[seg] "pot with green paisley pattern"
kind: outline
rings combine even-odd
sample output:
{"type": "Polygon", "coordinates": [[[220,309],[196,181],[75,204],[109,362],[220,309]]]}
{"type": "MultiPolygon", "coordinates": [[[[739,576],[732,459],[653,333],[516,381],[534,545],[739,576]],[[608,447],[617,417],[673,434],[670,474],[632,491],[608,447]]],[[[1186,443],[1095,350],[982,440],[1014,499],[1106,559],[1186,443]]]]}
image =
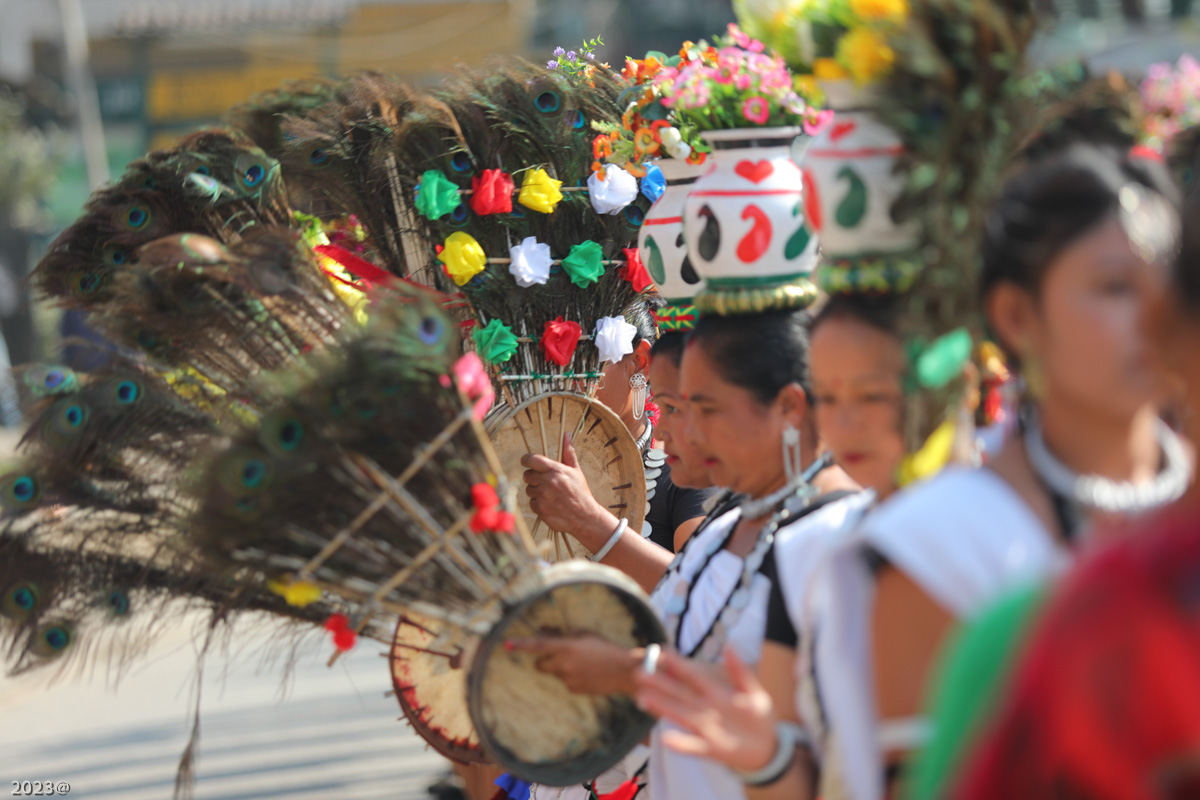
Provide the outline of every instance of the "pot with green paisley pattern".
{"type": "Polygon", "coordinates": [[[701,286],[701,280],[692,265],[686,250],[683,231],[683,212],[686,198],[699,178],[712,167],[708,163],[697,165],[671,158],[657,162],[666,181],[665,191],[648,212],[639,233],[639,250],[642,261],[660,293],[666,301],[666,305],[655,312],[660,330],[691,330],[697,317],[693,298],[701,286]]]}
{"type": "Polygon", "coordinates": [[[706,131],[701,135],[711,147],[711,170],[697,181],[685,204],[684,227],[689,259],[706,287],[695,296],[698,312],[722,314],[756,313],[771,309],[807,307],[815,298],[816,290],[810,279],[817,261],[818,238],[806,219],[802,175],[791,157],[792,143],[803,133],[799,126],[706,131]]]}
{"type": "Polygon", "coordinates": [[[911,284],[920,267],[915,255],[918,231],[911,225],[898,226],[892,219],[892,208],[902,189],[902,179],[894,174],[895,161],[904,151],[897,135],[877,120],[871,110],[874,99],[871,92],[848,81],[825,81],[820,84],[835,115],[833,123],[815,137],[800,162],[805,188],[806,217],[821,239],[822,264],[818,271],[818,284],[829,293],[860,291],[883,292],[905,291],[911,284]]]}

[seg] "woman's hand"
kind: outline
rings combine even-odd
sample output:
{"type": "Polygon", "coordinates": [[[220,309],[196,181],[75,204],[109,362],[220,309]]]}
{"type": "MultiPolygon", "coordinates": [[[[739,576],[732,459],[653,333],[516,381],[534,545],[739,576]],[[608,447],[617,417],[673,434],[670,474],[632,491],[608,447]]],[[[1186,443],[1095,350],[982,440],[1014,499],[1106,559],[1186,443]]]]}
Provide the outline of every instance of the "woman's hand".
{"type": "Polygon", "coordinates": [[[509,640],[504,644],[507,650],[539,655],[534,665],[539,671],[556,676],[573,692],[579,694],[634,694],[634,675],[644,656],[644,651],[627,649],[597,635],[531,638],[509,640]]]}
{"type": "Polygon", "coordinates": [[[557,462],[544,455],[526,454],[520,462],[527,469],[523,474],[531,509],[550,529],[572,535],[593,553],[601,549],[617,527],[618,519],[606,509],[593,497],[583,472],[580,468],[569,435],[564,435],[562,445],[562,462],[557,462]]]}
{"type": "Polygon", "coordinates": [[[771,698],[752,672],[729,647],[723,655],[728,682],[721,680],[702,664],[692,662],[677,653],[663,650],[654,674],[636,673],[638,705],[652,715],[668,720],[683,730],[666,730],[662,735],[663,743],[675,751],[717,761],[742,772],[753,772],[766,766],[774,755],[778,744],[771,698]]]}

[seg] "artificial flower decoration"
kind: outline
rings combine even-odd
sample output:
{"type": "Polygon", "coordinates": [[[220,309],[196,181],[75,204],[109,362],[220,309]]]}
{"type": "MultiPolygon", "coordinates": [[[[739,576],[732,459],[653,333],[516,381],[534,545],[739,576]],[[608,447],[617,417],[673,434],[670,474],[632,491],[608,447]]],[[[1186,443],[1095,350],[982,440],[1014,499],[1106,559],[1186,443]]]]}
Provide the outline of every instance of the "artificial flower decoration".
{"type": "Polygon", "coordinates": [[[520,287],[527,288],[535,284],[545,284],[548,280],[553,260],[549,245],[538,242],[535,237],[529,236],[510,249],[510,260],[509,270],[520,287]]]}
{"type": "Polygon", "coordinates": [[[331,633],[335,648],[340,652],[347,652],[355,646],[357,639],[357,633],[350,627],[348,618],[343,614],[332,614],[325,620],[324,629],[331,633]]]}
{"type": "Polygon", "coordinates": [[[644,196],[652,203],[656,202],[665,193],[666,181],[661,169],[656,165],[652,164],[646,167],[646,175],[640,180],[640,192],[644,196]]]}
{"type": "Polygon", "coordinates": [[[618,166],[609,166],[599,172],[593,172],[588,180],[589,196],[593,207],[597,214],[612,215],[619,213],[638,197],[638,181],[630,173],[618,166]]]}
{"type": "Polygon", "coordinates": [[[641,259],[639,248],[627,248],[622,251],[626,262],[624,266],[619,269],[619,277],[629,282],[636,292],[640,293],[653,286],[653,282],[648,273],[641,259]]]}
{"type": "Polygon", "coordinates": [[[486,256],[481,246],[473,236],[462,231],[456,231],[448,237],[442,250],[438,255],[438,260],[444,264],[447,273],[458,287],[464,285],[485,269],[487,262],[486,256]]]}
{"type": "Polygon", "coordinates": [[[926,346],[917,344],[911,345],[910,361],[917,384],[922,388],[931,389],[941,388],[960,375],[971,354],[972,340],[969,332],[964,328],[959,328],[938,338],[926,346]]]}
{"type": "Polygon", "coordinates": [[[1183,54],[1173,69],[1170,63],[1152,64],[1139,88],[1142,108],[1145,114],[1145,129],[1148,144],[1157,149],[1163,149],[1180,131],[1200,123],[1200,63],[1191,55],[1183,54]]]}
{"type": "Polygon", "coordinates": [[[589,240],[579,244],[572,245],[570,252],[566,258],[562,259],[562,266],[570,277],[572,283],[579,288],[586,288],[590,285],[597,282],[604,271],[602,247],[596,242],[589,240]]]}
{"type": "Polygon", "coordinates": [[[321,589],[315,584],[305,581],[294,581],[270,580],[267,587],[274,593],[284,598],[288,605],[299,608],[303,608],[319,600],[321,596],[321,589]]]}
{"type": "Polygon", "coordinates": [[[495,489],[490,483],[481,482],[473,485],[471,489],[472,503],[475,509],[469,524],[471,531],[476,533],[491,532],[511,533],[514,529],[515,521],[513,514],[501,508],[499,498],[495,489]]]}
{"type": "Polygon", "coordinates": [[[543,168],[537,168],[526,172],[518,198],[518,202],[529,209],[547,214],[552,213],[559,202],[564,198],[560,190],[562,181],[551,178],[543,168]]]}
{"type": "Polygon", "coordinates": [[[417,187],[415,204],[419,213],[431,220],[435,220],[454,210],[461,202],[459,187],[451,181],[439,170],[429,170],[424,173],[417,187]]]}
{"type": "Polygon", "coordinates": [[[481,216],[504,213],[512,213],[512,196],[515,187],[511,176],[498,169],[485,169],[483,172],[472,177],[472,193],[469,203],[473,212],[481,216]]]}
{"type": "Polygon", "coordinates": [[[673,126],[669,126],[662,129],[659,133],[663,148],[670,157],[681,160],[687,159],[692,153],[692,146],[685,141],[679,128],[673,126]]]}
{"type": "Polygon", "coordinates": [[[560,366],[565,367],[572,361],[578,342],[582,335],[582,327],[574,321],[566,321],[561,315],[555,319],[545,323],[541,344],[543,352],[548,360],[560,366]]]}
{"type": "Polygon", "coordinates": [[[599,318],[596,323],[595,332],[595,343],[598,350],[601,363],[612,362],[617,362],[634,350],[633,342],[638,329],[620,316],[599,318]]]}
{"type": "Polygon", "coordinates": [[[452,369],[456,381],[461,391],[474,403],[473,412],[476,419],[482,420],[490,409],[495,397],[495,391],[479,356],[475,352],[465,354],[458,359],[452,369]]]}
{"type": "Polygon", "coordinates": [[[492,319],[487,325],[474,331],[472,335],[479,355],[486,363],[495,364],[504,363],[510,360],[517,350],[518,346],[518,340],[509,327],[497,319],[492,319]]]}

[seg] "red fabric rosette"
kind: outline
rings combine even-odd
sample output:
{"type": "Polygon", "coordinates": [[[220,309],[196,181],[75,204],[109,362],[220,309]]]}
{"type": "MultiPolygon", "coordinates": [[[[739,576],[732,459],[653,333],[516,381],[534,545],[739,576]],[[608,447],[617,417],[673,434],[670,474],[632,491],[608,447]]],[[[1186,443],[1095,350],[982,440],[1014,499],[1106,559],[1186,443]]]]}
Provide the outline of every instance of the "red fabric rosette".
{"type": "Polygon", "coordinates": [[[483,172],[472,177],[472,194],[469,201],[470,208],[478,215],[487,215],[501,213],[512,213],[513,208],[512,199],[515,187],[513,178],[499,169],[485,169],[483,172]]]}
{"type": "Polygon", "coordinates": [[[560,316],[553,320],[545,323],[541,346],[547,359],[560,366],[566,366],[571,362],[579,340],[582,334],[582,328],[578,323],[571,321],[564,321],[564,317],[560,316]]]}
{"type": "Polygon", "coordinates": [[[622,250],[627,263],[619,271],[619,276],[630,282],[635,290],[640,293],[652,286],[653,282],[642,262],[638,248],[627,248],[622,250]]]}

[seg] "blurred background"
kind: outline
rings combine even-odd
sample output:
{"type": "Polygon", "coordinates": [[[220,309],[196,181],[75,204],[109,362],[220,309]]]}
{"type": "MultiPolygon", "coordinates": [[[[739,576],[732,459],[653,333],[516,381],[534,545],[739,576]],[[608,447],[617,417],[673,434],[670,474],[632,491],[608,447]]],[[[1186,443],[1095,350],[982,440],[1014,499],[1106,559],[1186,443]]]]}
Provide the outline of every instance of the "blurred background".
{"type": "MultiPolygon", "coordinates": [[[[569,48],[598,35],[606,42],[598,56],[619,68],[626,54],[676,50],[682,41],[718,33],[734,16],[728,0],[47,0],[0,0],[0,334],[0,366],[56,357],[63,336],[83,333],[71,319],[30,304],[24,278],[50,241],[78,214],[89,192],[143,153],[218,119],[232,106],[291,77],[344,76],[365,68],[393,72],[417,84],[434,81],[455,63],[476,64],[495,53],[517,53],[543,62],[557,45],[569,48]]],[[[324,665],[328,646],[318,641],[304,655],[291,681],[279,686],[278,670],[226,669],[221,658],[212,659],[203,694],[204,722],[197,795],[202,798],[311,797],[420,797],[445,764],[400,723],[381,653],[364,646],[330,671],[324,665]]],[[[104,677],[46,692],[38,682],[0,679],[0,790],[11,780],[67,780],[75,797],[163,798],[171,795],[177,759],[187,738],[196,682],[190,631],[181,634],[116,687],[104,677]]],[[[1191,0],[1040,0],[1048,23],[1035,48],[1035,59],[1046,65],[1082,58],[1099,70],[1117,69],[1138,80],[1148,64],[1200,53],[1200,12],[1191,0]]],[[[10,449],[19,420],[0,387],[0,453],[10,449]]],[[[768,9],[785,0],[745,0],[768,9]]]]}

